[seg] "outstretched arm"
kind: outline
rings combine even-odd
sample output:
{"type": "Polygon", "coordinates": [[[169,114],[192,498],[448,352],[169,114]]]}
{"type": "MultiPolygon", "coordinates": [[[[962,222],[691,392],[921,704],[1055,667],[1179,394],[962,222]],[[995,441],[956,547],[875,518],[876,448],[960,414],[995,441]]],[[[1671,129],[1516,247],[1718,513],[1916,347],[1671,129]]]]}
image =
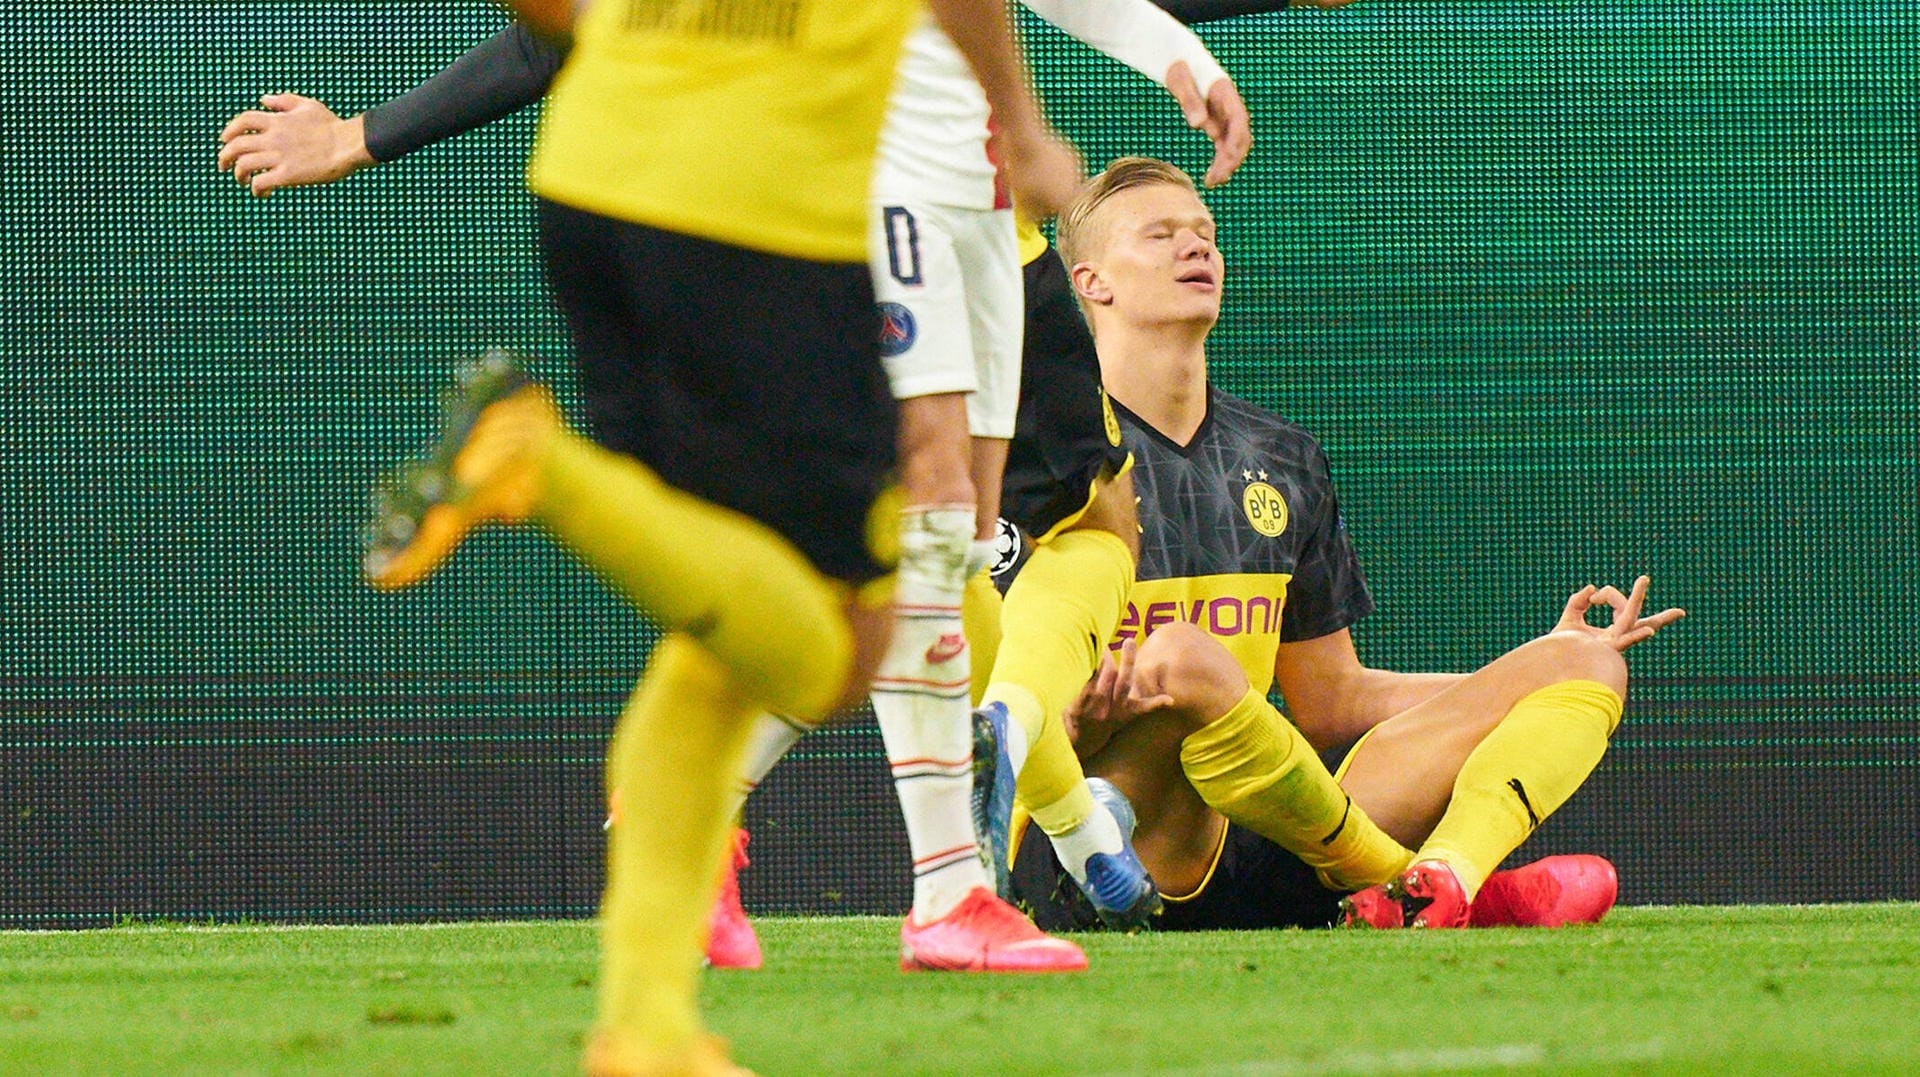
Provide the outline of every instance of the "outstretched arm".
{"type": "Polygon", "coordinates": [[[1079,154],[1053,134],[1028,86],[1019,52],[1014,45],[1003,0],[929,0],[929,5],[947,35],[967,59],[994,112],[1016,202],[1036,221],[1054,215],[1073,198],[1084,176],[1079,154]]]}
{"type": "Polygon", "coordinates": [[[1465,678],[1463,673],[1402,673],[1365,667],[1359,660],[1349,629],[1308,640],[1281,643],[1276,656],[1275,683],[1288,703],[1289,716],[1317,750],[1350,742],[1385,719],[1420,704],[1465,678]]]}
{"type": "Polygon", "coordinates": [[[515,24],[460,56],[454,63],[418,87],[359,116],[342,119],[319,101],[296,94],[266,95],[260,100],[264,109],[241,112],[222,130],[219,166],[261,198],[278,189],[329,183],[373,164],[395,160],[422,147],[491,123],[541,99],[566,58],[566,47],[515,24]]]}
{"type": "Polygon", "coordinates": [[[1215,146],[1215,156],[1203,180],[1208,187],[1224,183],[1244,160],[1251,146],[1250,120],[1237,88],[1199,38],[1166,12],[1146,0],[1022,0],[1035,14],[1096,50],[1128,66],[1169,91],[1177,99],[1188,125],[1206,134],[1215,146]]]}
{"type": "MultiPolygon", "coordinates": [[[[1294,721],[1318,748],[1349,742],[1379,723],[1429,699],[1468,676],[1464,674],[1403,673],[1367,668],[1360,663],[1347,630],[1310,640],[1279,645],[1274,679],[1288,702],[1294,721]]],[[[1621,652],[1652,637],[1659,630],[1685,617],[1685,610],[1674,608],[1642,616],[1650,579],[1642,575],[1626,595],[1614,588],[1589,585],[1572,595],[1552,631],[1599,638],[1621,652]],[[1612,613],[1607,625],[1590,625],[1586,619],[1589,608],[1606,607],[1612,613]]]]}
{"type": "Polygon", "coordinates": [[[1190,24],[1224,19],[1244,15],[1266,13],[1297,7],[1327,10],[1345,6],[1354,0],[1296,0],[1291,4],[1286,0],[1154,0],[1157,4],[1183,22],[1190,24]]]}
{"type": "Polygon", "coordinates": [[[407,94],[369,110],[365,115],[368,150],[377,161],[389,162],[427,145],[489,124],[543,99],[565,61],[570,46],[515,23],[468,51],[444,70],[407,94]]]}

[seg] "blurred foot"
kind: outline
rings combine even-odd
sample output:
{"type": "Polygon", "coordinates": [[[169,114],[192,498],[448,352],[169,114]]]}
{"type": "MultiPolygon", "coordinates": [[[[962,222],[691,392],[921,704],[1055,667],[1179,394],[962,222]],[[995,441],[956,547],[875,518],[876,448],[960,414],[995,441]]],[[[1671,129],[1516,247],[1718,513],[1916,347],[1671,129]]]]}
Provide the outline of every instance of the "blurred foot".
{"type": "Polygon", "coordinates": [[[373,519],[367,527],[363,572],[372,587],[394,591],[415,584],[436,570],[473,529],[489,521],[515,522],[526,519],[539,499],[543,439],[561,428],[559,413],[546,389],[530,380],[516,355],[494,348],[462,373],[444,399],[441,434],[427,459],[403,465],[374,491],[373,519]]]}
{"type": "Polygon", "coordinates": [[[710,915],[706,956],[710,968],[757,969],[762,966],[762,952],[755,932],[743,908],[738,885],[738,872],[750,864],[746,852],[749,836],[745,827],[734,830],[730,853],[722,872],[721,888],[710,915]]]}
{"type": "Polygon", "coordinates": [[[921,925],[909,914],[901,931],[901,966],[903,970],[1017,972],[1081,971],[1087,967],[1087,958],[1076,944],[1043,934],[1027,917],[983,887],[975,887],[946,917],[921,925]]]}

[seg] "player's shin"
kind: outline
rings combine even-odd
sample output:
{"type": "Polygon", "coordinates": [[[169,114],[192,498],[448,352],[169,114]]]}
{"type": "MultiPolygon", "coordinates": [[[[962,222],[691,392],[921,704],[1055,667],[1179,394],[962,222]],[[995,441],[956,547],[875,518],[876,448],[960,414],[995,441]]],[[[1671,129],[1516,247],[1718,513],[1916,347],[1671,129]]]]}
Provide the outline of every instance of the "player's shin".
{"type": "Polygon", "coordinates": [[[1275,842],[1317,870],[1324,884],[1334,889],[1353,890],[1393,879],[1412,860],[1412,854],[1386,834],[1346,795],[1301,733],[1258,691],[1252,689],[1224,715],[1183,739],[1180,757],[1184,773],[1208,805],[1231,820],[1275,842]]]}
{"type": "Polygon", "coordinates": [[[733,833],[728,859],[723,863],[720,889],[710,914],[706,955],[711,968],[757,969],[764,963],[760,943],[741,901],[738,874],[748,863],[746,848],[750,838],[741,818],[745,802],[787,751],[811,728],[811,724],[761,711],[751,719],[742,768],[729,801],[729,816],[738,823],[733,833]]]}
{"type": "Polygon", "coordinates": [[[845,692],[853,661],[853,638],[841,609],[844,586],[821,575],[791,543],[760,523],[669,486],[644,464],[567,433],[555,439],[546,456],[544,494],[536,511],[537,520],[634,603],[674,629],[690,632],[729,669],[743,693],[777,711],[807,719],[821,719],[845,692]]]}
{"type": "Polygon", "coordinates": [[[1467,758],[1459,773],[1445,815],[1419,851],[1419,859],[1444,861],[1459,879],[1470,901],[1489,874],[1545,820],[1574,794],[1600,760],[1623,712],[1623,699],[1610,688],[1596,681],[1572,680],[1546,686],[1520,700],[1467,758]]]}
{"type": "Polygon", "coordinates": [[[614,738],[608,772],[613,787],[621,791],[621,817],[609,834],[609,877],[602,907],[603,961],[598,980],[598,1018],[587,1061],[590,1073],[640,1071],[702,1049],[696,1000],[703,936],[733,821],[734,786],[753,708],[733,686],[726,666],[694,641],[678,633],[662,640],[614,738]]]}
{"type": "Polygon", "coordinates": [[[1001,641],[1003,600],[984,566],[992,562],[992,547],[991,543],[974,543],[969,561],[969,572],[962,600],[962,624],[969,646],[971,679],[970,700],[975,706],[981,702],[989,684],[1001,641]]]}
{"type": "Polygon", "coordinates": [[[1018,776],[1019,799],[1049,836],[1070,832],[1095,811],[1092,799],[1084,787],[1084,775],[1059,717],[1098,665],[1103,646],[1116,628],[1133,581],[1134,562],[1124,543],[1109,533],[1088,530],[1066,532],[1037,548],[1006,597],[1001,648],[985,700],[1002,703],[1027,736],[1028,756],[1018,776]]]}
{"type": "Polygon", "coordinates": [[[901,558],[895,593],[896,619],[892,642],[873,680],[872,699],[905,821],[914,868],[914,918],[921,923],[937,920],[953,909],[971,890],[987,883],[974,832],[971,801],[973,759],[968,645],[962,630],[961,608],[974,522],[973,506],[912,507],[901,514],[901,558]]]}
{"type": "Polygon", "coordinates": [[[1003,707],[1022,733],[1028,749],[1016,782],[1017,798],[1051,840],[1059,858],[1110,925],[1130,930],[1145,927],[1160,902],[1119,821],[1091,792],[1060,716],[1093,671],[1122,614],[1134,577],[1134,557],[1124,542],[1109,532],[1089,529],[1068,531],[1039,546],[1006,596],[1000,652],[985,700],[1003,707]]]}

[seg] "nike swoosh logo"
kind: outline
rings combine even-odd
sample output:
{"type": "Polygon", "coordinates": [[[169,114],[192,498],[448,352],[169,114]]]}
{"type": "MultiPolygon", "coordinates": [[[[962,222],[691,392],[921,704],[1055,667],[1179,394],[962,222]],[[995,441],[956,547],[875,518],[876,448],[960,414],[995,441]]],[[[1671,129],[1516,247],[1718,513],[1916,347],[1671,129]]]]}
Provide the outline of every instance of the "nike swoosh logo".
{"type": "Polygon", "coordinates": [[[963,635],[958,633],[943,634],[925,653],[924,658],[929,665],[942,664],[958,657],[966,651],[967,644],[963,635]]]}

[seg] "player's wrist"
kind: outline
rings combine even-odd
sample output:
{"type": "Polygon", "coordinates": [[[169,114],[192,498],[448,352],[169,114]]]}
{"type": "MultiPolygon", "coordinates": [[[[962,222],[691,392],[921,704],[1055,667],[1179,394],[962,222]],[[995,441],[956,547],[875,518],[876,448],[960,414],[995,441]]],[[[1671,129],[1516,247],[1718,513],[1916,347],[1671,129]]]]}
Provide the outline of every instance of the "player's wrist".
{"type": "Polygon", "coordinates": [[[335,171],[342,176],[379,163],[367,147],[364,113],[335,123],[333,134],[333,151],[332,155],[335,171]]]}

